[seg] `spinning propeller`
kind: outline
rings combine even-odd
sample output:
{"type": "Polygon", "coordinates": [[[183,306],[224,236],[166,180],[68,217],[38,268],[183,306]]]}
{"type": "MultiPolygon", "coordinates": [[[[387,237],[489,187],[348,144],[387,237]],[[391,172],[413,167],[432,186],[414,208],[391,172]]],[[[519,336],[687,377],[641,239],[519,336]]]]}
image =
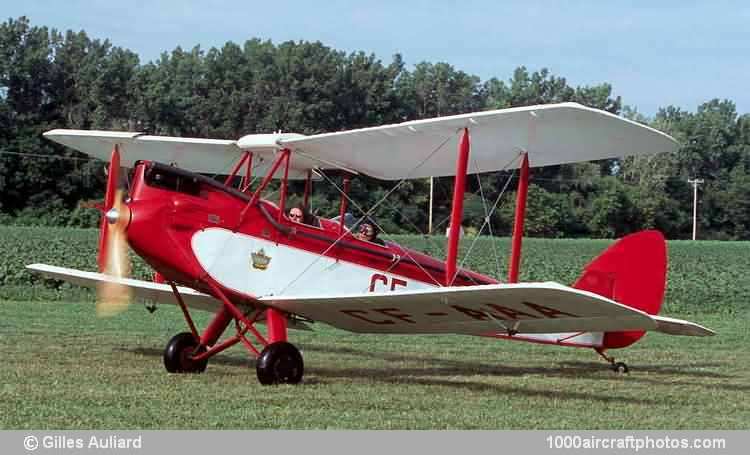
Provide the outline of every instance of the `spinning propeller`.
{"type": "MultiPolygon", "coordinates": [[[[123,190],[119,188],[120,156],[119,150],[116,146],[111,156],[107,182],[103,215],[100,227],[98,262],[100,272],[118,279],[127,278],[131,270],[126,233],[126,229],[130,220],[130,210],[123,202],[123,190]]],[[[116,282],[103,282],[97,289],[97,315],[101,317],[113,316],[125,310],[131,301],[131,292],[128,287],[116,282]]]]}

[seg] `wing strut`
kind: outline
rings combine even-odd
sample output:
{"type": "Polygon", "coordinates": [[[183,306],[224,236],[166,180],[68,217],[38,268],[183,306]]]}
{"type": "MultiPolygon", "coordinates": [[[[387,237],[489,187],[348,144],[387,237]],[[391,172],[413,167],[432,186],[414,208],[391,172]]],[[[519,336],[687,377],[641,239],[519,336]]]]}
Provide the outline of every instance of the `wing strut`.
{"type": "Polygon", "coordinates": [[[284,168],[283,179],[280,186],[279,208],[277,221],[281,221],[283,219],[286,209],[286,203],[288,187],[288,180],[290,161],[290,151],[284,152],[285,156],[285,163],[284,168]]]}
{"type": "MultiPolygon", "coordinates": [[[[343,180],[343,189],[341,192],[341,196],[339,218],[339,228],[338,233],[340,236],[344,234],[345,230],[345,218],[347,207],[348,196],[350,189],[351,181],[351,177],[349,173],[344,173],[343,180]]],[[[364,221],[368,221],[365,218],[364,221]]]]}
{"type": "MultiPolygon", "coordinates": [[[[244,163],[247,161],[249,156],[250,156],[250,152],[244,152],[241,158],[235,165],[230,173],[224,181],[224,185],[231,186],[231,183],[244,163]]],[[[243,177],[242,182],[240,187],[241,189],[244,183],[245,177],[243,177]]]]}
{"type": "Polygon", "coordinates": [[[470,145],[468,128],[464,128],[459,144],[458,151],[451,215],[449,229],[445,276],[446,285],[451,287],[456,275],[456,266],[458,246],[463,216],[463,206],[470,145]]]}
{"type": "Polygon", "coordinates": [[[305,184],[303,200],[303,207],[305,211],[309,211],[309,199],[311,194],[312,188],[312,170],[308,170],[305,184]]]}
{"type": "Polygon", "coordinates": [[[512,243],[508,282],[511,283],[518,283],[522,241],[524,230],[524,226],[529,179],[529,169],[528,154],[526,151],[523,156],[518,187],[512,243]]]}
{"type": "MultiPolygon", "coordinates": [[[[240,219],[238,226],[241,224],[248,209],[258,202],[261,194],[273,177],[283,161],[287,161],[287,167],[285,173],[288,179],[288,162],[290,154],[290,149],[282,149],[267,174],[262,181],[251,197],[251,199],[242,210],[240,214],[240,219]]],[[[286,186],[286,182],[282,182],[282,187],[286,186]]]]}
{"type": "Polygon", "coordinates": [[[252,182],[253,160],[254,156],[253,152],[248,152],[247,160],[246,165],[246,170],[245,174],[242,179],[240,185],[240,191],[245,192],[248,190],[252,182]]]}

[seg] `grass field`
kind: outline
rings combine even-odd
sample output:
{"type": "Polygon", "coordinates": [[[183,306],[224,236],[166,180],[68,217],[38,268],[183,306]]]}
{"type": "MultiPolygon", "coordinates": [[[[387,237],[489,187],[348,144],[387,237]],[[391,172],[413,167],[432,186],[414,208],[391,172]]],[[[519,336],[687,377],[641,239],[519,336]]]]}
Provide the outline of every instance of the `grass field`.
{"type": "Polygon", "coordinates": [[[720,332],[718,338],[690,339],[654,334],[618,355],[632,367],[629,375],[615,375],[590,351],[457,336],[362,336],[320,326],[315,334],[292,332],[293,339],[304,353],[307,369],[303,386],[264,387],[257,384],[253,362],[239,346],[212,359],[205,375],[168,375],[163,368],[161,354],[167,339],[184,328],[179,309],[163,307],[151,315],[138,306],[114,319],[97,319],[89,303],[1,302],[0,307],[0,347],[5,356],[0,376],[0,428],[13,428],[411,428],[496,428],[703,429],[750,428],[750,386],[747,314],[731,318],[719,315],[692,316],[720,332]]]}
{"type": "MultiPolygon", "coordinates": [[[[616,375],[592,351],[459,336],[373,336],[349,334],[317,323],[314,332],[290,332],[306,358],[305,382],[299,386],[262,387],[256,381],[253,361],[237,346],[212,359],[205,375],[167,375],[162,364],[162,351],[169,337],[186,329],[180,313],[176,307],[162,307],[151,315],[140,304],[112,319],[97,319],[91,302],[85,299],[46,298],[43,290],[32,300],[21,299],[27,294],[14,294],[11,278],[0,302],[0,348],[5,356],[0,375],[0,429],[46,428],[69,429],[92,428],[139,429],[198,428],[537,429],[750,429],[750,339],[747,271],[750,243],[670,243],[670,289],[665,307],[667,315],[688,318],[718,331],[718,337],[690,338],[651,334],[631,348],[612,352],[631,367],[630,375],[616,375]]],[[[553,279],[557,273],[561,282],[571,282],[582,265],[606,245],[605,241],[532,241],[527,242],[526,279],[553,279]]],[[[489,246],[485,245],[478,269],[491,273],[495,261],[485,257],[489,246]]],[[[421,238],[404,239],[418,247],[421,238]]],[[[208,315],[199,315],[199,325],[204,325],[208,315]]],[[[18,250],[20,256],[35,254],[18,250]]]]}

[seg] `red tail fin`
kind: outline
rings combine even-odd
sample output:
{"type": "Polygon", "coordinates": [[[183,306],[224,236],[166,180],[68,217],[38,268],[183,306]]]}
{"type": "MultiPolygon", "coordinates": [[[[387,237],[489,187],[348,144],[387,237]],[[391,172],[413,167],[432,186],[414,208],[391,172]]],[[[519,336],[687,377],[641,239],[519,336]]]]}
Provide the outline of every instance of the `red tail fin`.
{"type": "MultiPolygon", "coordinates": [[[[584,272],[572,287],[595,293],[650,314],[658,314],[662,304],[666,285],[667,257],[666,243],[662,233],[650,229],[623,237],[585,267],[584,272]]],[[[646,333],[642,331],[630,331],[628,332],[608,332],[604,334],[603,348],[621,348],[629,346],[640,339],[646,333]]]]}

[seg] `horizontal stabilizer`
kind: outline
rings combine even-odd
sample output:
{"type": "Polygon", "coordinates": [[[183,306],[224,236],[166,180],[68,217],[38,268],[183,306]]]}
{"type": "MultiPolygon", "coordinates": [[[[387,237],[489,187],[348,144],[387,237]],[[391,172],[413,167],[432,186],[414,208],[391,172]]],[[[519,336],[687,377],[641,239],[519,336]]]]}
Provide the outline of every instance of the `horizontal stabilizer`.
{"type": "Polygon", "coordinates": [[[657,325],[656,331],[671,335],[694,336],[711,336],[715,335],[715,332],[698,324],[688,321],[666,317],[653,315],[652,318],[656,321],[657,325]]]}

